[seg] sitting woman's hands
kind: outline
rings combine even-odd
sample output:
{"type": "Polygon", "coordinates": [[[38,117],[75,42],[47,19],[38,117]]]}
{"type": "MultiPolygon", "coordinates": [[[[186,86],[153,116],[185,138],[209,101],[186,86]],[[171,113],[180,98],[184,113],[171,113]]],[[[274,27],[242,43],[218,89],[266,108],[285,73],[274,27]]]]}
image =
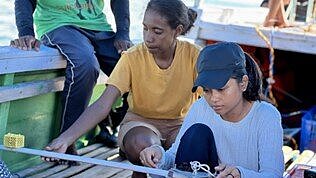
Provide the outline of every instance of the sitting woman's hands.
{"type": "MultiPolygon", "coordinates": [[[[69,146],[67,141],[65,141],[67,140],[60,137],[59,137],[55,139],[44,148],[45,150],[50,151],[61,153],[65,153],[68,147],[69,146]]],[[[50,162],[54,162],[59,161],[59,160],[55,158],[43,157],[42,156],[42,160],[45,161],[50,162]]]]}
{"type": "Polygon", "coordinates": [[[219,164],[221,165],[215,167],[215,171],[219,171],[219,174],[215,177],[218,178],[240,178],[241,176],[239,170],[234,166],[227,165],[223,164],[219,164]]]}
{"type": "Polygon", "coordinates": [[[157,167],[157,163],[161,160],[162,156],[162,154],[161,150],[158,145],[153,145],[144,149],[140,152],[140,159],[142,164],[149,167],[153,167],[155,168],[157,167]]]}

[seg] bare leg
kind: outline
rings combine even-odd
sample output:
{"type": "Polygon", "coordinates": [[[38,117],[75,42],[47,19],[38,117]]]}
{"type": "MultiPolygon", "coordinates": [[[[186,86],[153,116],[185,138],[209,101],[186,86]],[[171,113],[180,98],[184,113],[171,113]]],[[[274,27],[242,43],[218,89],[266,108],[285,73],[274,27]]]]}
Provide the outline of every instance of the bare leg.
{"type": "MultiPolygon", "coordinates": [[[[161,145],[160,138],[150,129],[146,127],[140,126],[132,129],[126,134],[123,140],[123,142],[127,159],[132,163],[138,165],[142,165],[139,158],[139,154],[143,149],[152,145],[155,144],[161,145]]],[[[132,177],[133,178],[146,178],[147,176],[146,174],[137,172],[133,172],[132,177]]]]}
{"type": "Polygon", "coordinates": [[[289,24],[285,16],[284,3],[284,1],[282,0],[270,0],[269,3],[269,11],[263,24],[263,26],[267,27],[271,26],[288,27],[289,25],[289,24]]]}
{"type": "Polygon", "coordinates": [[[284,1],[281,1],[281,4],[279,9],[278,10],[277,15],[277,19],[276,26],[280,27],[281,28],[288,27],[290,26],[288,21],[285,16],[284,1]]]}

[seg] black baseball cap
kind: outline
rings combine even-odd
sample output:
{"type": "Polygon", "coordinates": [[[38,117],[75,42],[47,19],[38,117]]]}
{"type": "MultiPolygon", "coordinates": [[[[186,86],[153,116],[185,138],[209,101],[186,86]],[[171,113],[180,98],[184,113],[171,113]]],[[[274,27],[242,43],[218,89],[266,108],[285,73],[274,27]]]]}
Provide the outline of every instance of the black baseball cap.
{"type": "Polygon", "coordinates": [[[246,55],[242,49],[238,44],[231,42],[220,42],[207,46],[202,49],[200,53],[196,64],[198,75],[191,92],[195,92],[198,86],[213,89],[219,89],[225,86],[228,81],[237,70],[242,70],[246,75],[246,68],[245,70],[246,62],[246,55]]]}

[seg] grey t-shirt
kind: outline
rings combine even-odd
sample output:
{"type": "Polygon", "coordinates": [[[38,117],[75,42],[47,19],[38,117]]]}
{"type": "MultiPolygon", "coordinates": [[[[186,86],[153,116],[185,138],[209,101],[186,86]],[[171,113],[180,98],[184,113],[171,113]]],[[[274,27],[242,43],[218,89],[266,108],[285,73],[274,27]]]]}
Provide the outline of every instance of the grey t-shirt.
{"type": "Polygon", "coordinates": [[[281,124],[281,116],[278,110],[272,105],[263,101],[256,101],[249,112],[241,121],[234,123],[223,120],[208,104],[204,98],[201,98],[193,104],[188,113],[180,130],[175,142],[170,149],[165,152],[158,166],[163,169],[169,169],[173,167],[176,153],[181,138],[187,129],[194,124],[199,123],[207,125],[213,132],[218,155],[220,163],[237,166],[241,173],[241,178],[277,178],[282,177],[284,170],[284,161],[282,149],[283,143],[283,130],[281,124]]]}

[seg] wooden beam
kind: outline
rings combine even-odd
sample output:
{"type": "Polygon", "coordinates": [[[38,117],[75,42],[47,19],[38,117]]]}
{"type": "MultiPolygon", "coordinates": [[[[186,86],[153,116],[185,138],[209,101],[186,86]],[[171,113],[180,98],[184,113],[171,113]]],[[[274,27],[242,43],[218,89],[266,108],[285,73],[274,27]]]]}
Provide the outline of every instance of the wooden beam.
{"type": "MultiPolygon", "coordinates": [[[[219,17],[215,18],[213,13],[219,11],[212,10],[210,6],[209,9],[203,9],[200,21],[197,25],[200,28],[198,36],[199,39],[221,41],[228,41],[235,42],[241,44],[259,47],[267,47],[264,41],[257,33],[255,29],[258,24],[259,28],[271,42],[273,48],[288,51],[298,52],[312,54],[316,54],[316,34],[314,33],[304,31],[304,25],[297,23],[295,27],[284,28],[262,27],[260,14],[254,14],[258,16],[258,20],[256,23],[252,22],[255,19],[248,19],[244,16],[243,11],[236,9],[232,9],[232,14],[228,21],[221,22],[219,17]]],[[[255,7],[252,11],[256,10],[255,7]]],[[[257,10],[261,10],[258,7],[257,10]]]]}
{"type": "MultiPolygon", "coordinates": [[[[54,163],[46,162],[44,162],[40,164],[15,173],[17,175],[21,177],[30,177],[32,175],[38,174],[38,173],[47,171],[50,168],[56,166],[54,163]]],[[[86,147],[79,149],[78,152],[79,155],[85,155],[89,153],[94,151],[103,146],[103,144],[99,143],[91,145],[90,145],[86,147]]]]}
{"type": "Polygon", "coordinates": [[[60,53],[55,49],[47,47],[42,45],[39,52],[33,51],[25,51],[15,48],[8,46],[4,46],[0,47],[0,74],[4,74],[21,72],[42,70],[53,69],[60,69],[66,67],[66,61],[60,53]]]}
{"type": "Polygon", "coordinates": [[[0,103],[19,99],[35,96],[52,92],[62,91],[64,84],[64,77],[59,77],[54,79],[48,80],[44,80],[31,82],[27,82],[11,85],[0,87],[0,103]]]}

